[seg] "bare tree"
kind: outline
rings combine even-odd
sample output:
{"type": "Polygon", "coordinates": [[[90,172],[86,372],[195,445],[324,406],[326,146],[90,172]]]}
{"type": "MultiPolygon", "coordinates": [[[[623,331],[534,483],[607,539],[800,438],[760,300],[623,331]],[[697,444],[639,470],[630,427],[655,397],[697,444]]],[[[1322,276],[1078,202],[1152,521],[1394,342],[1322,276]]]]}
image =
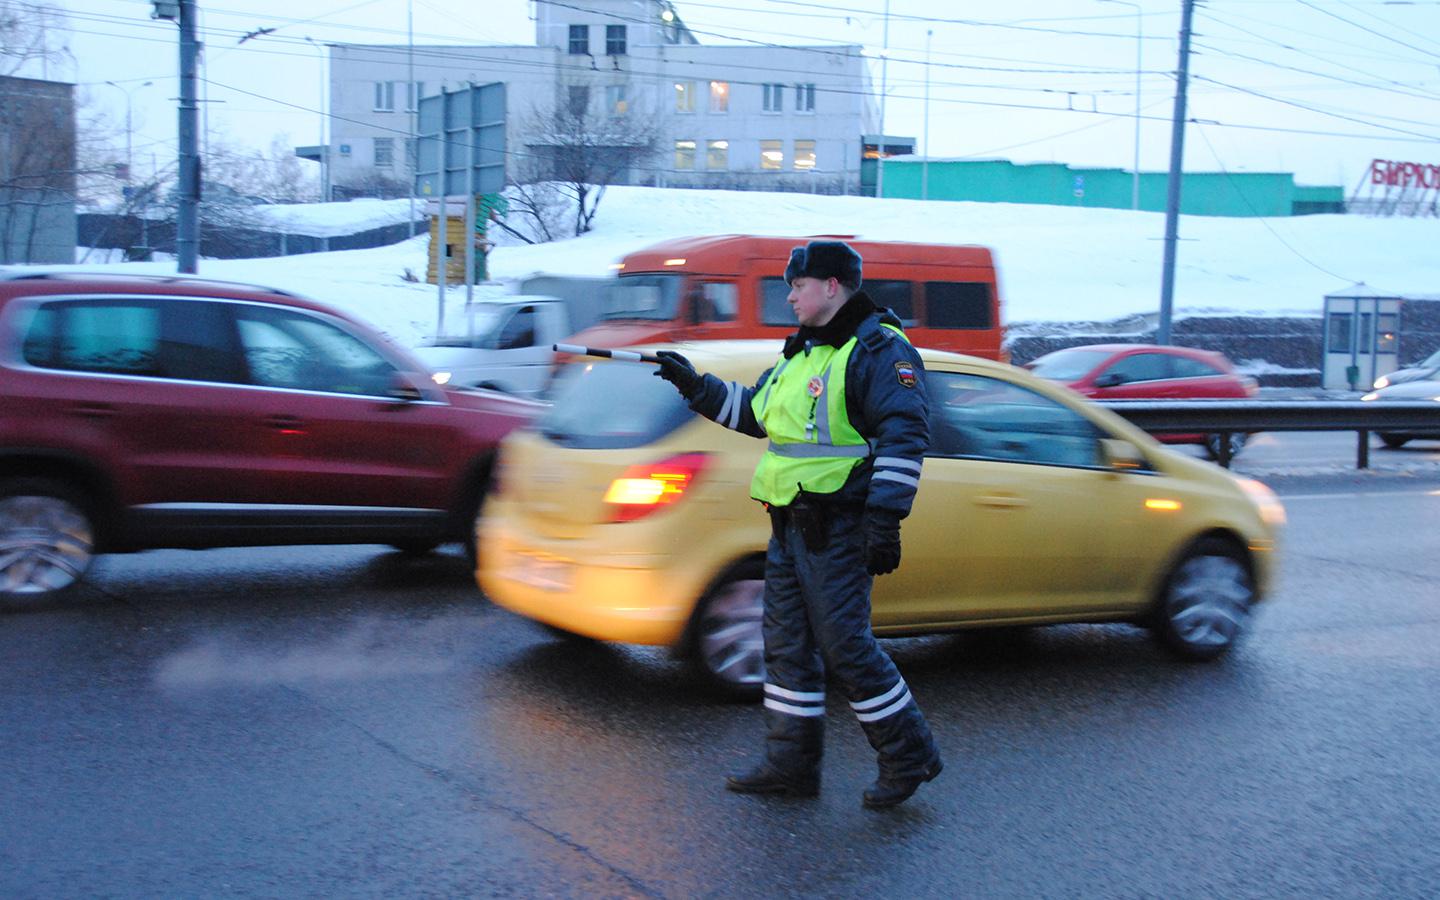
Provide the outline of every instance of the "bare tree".
{"type": "Polygon", "coordinates": [[[529,220],[536,235],[552,240],[561,231],[572,230],[575,237],[589,232],[608,185],[626,182],[633,170],[648,168],[656,152],[658,129],[653,119],[631,111],[613,115],[594,112],[585,86],[572,86],[568,102],[558,104],[550,111],[532,110],[521,130],[531,138],[515,169],[511,193],[512,211],[529,220]],[[556,219],[557,207],[568,207],[574,218],[569,222],[556,219]]]}
{"type": "Polygon", "coordinates": [[[28,71],[35,64],[59,63],[70,59],[69,49],[64,40],[67,23],[62,11],[57,6],[22,2],[18,0],[0,0],[0,75],[16,75],[25,69],[29,75],[42,74],[28,71]]]}

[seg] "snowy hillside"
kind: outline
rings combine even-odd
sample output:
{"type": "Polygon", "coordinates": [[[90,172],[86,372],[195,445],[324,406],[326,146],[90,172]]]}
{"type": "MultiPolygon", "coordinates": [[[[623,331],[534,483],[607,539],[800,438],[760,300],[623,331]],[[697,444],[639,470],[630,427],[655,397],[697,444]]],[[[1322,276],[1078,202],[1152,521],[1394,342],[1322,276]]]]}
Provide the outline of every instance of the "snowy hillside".
{"type": "MultiPolygon", "coordinates": [[[[750,192],[672,190],[619,187],[607,191],[593,232],[576,239],[532,247],[502,236],[490,259],[490,273],[500,284],[477,287],[476,296],[506,292],[505,281],[537,273],[606,276],[612,263],[631,250],[675,236],[715,233],[790,235],[843,234],[869,239],[983,244],[996,250],[1007,324],[1110,320],[1158,309],[1164,217],[1155,213],[1029,205],[910,201],[750,192]]],[[[1440,293],[1440,221],[1349,216],[1312,216],[1282,219],[1182,218],[1174,306],[1176,318],[1200,315],[1319,316],[1322,295],[1359,281],[1396,293],[1440,293]]],[[[434,329],[438,308],[436,286],[402,280],[406,270],[424,276],[427,238],[422,236],[390,247],[269,259],[201,261],[201,276],[258,282],[303,293],[358,312],[402,342],[413,343],[434,329]]],[[[292,214],[338,232],[352,214],[367,228],[379,210],[373,202],[299,207],[292,214]]],[[[464,304],[464,288],[450,289],[445,314],[452,323],[464,304]]],[[[122,264],[132,271],[173,272],[173,263],[122,264]]]]}

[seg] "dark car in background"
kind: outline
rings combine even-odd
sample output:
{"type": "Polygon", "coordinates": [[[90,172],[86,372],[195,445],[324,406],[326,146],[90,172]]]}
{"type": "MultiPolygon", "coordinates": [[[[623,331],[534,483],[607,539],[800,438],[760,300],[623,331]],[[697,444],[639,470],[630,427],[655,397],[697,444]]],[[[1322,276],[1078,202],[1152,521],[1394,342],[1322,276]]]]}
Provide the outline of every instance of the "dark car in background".
{"type": "MultiPolygon", "coordinates": [[[[1259,384],[1251,377],[1240,375],[1226,357],[1216,352],[1170,345],[1126,344],[1097,344],[1062,349],[1042,356],[1024,366],[1038,376],[1064,384],[1085,396],[1100,400],[1142,399],[1149,400],[1214,399],[1243,399],[1255,397],[1259,384]]],[[[1213,459],[1220,456],[1220,434],[1156,434],[1156,438],[1168,444],[1202,444],[1213,459]]],[[[1249,436],[1243,433],[1231,433],[1229,456],[1237,455],[1249,436]]]]}
{"type": "Polygon", "coordinates": [[[353,317],[322,304],[276,290],[176,276],[0,273],[0,604],[42,599],[64,592],[82,578],[96,554],[150,549],[299,544],[384,543],[415,553],[470,536],[500,439],[541,410],[540,405],[494,393],[442,389],[414,357],[353,317]]]}

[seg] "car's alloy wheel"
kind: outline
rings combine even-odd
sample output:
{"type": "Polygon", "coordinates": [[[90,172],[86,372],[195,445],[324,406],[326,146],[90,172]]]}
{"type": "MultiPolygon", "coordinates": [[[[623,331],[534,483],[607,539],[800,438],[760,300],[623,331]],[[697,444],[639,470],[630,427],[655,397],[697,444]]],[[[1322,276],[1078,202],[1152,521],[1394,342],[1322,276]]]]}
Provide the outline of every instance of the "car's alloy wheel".
{"type": "Polygon", "coordinates": [[[694,660],[702,675],[710,685],[729,695],[750,698],[758,697],[763,687],[765,672],[762,628],[764,584],[759,572],[747,567],[732,574],[704,598],[694,626],[694,660]]]}
{"type": "MultiPolygon", "coordinates": [[[[1248,435],[1242,432],[1230,432],[1228,436],[1229,440],[1229,455],[1232,460],[1237,456],[1246,444],[1248,435]]],[[[1218,432],[1205,436],[1205,448],[1211,459],[1220,460],[1221,444],[1221,436],[1218,432]]]]}
{"type": "Polygon", "coordinates": [[[63,487],[43,480],[18,479],[0,485],[0,602],[15,602],[41,600],[57,595],[76,584],[89,568],[94,556],[94,529],[90,518],[81,506],[63,487]]]}
{"type": "Polygon", "coordinates": [[[1222,540],[1211,538],[1199,542],[1170,575],[1160,597],[1155,617],[1155,632],[1175,651],[1191,659],[1209,659],[1221,655],[1233,645],[1247,625],[1255,595],[1252,577],[1246,562],[1232,545],[1222,540]]]}

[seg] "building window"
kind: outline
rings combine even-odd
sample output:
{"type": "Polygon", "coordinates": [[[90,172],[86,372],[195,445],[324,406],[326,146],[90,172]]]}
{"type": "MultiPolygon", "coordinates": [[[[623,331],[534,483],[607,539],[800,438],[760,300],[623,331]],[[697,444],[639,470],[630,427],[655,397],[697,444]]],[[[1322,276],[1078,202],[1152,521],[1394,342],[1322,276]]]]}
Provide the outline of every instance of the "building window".
{"type": "Polygon", "coordinates": [[[783,142],[779,140],[760,140],[760,169],[765,170],[779,170],[783,168],[783,142]]]}
{"type": "Polygon", "coordinates": [[[589,27],[585,25],[569,25],[569,55],[586,55],[590,54],[589,45],[589,27]]]}
{"type": "Polygon", "coordinates": [[[626,85],[611,85],[606,87],[606,108],[612,116],[620,116],[625,114],[628,108],[628,104],[626,96],[626,85]]]}
{"type": "Polygon", "coordinates": [[[814,170],[816,163],[816,141],[806,139],[798,139],[794,141],[793,166],[795,170],[814,170]]]}
{"type": "Polygon", "coordinates": [[[709,85],[710,89],[709,111],[713,113],[723,113],[728,111],[729,86],[728,82],[718,81],[711,81],[709,85]]]}
{"type": "Polygon", "coordinates": [[[696,140],[676,140],[675,145],[675,157],[674,168],[678,170],[691,170],[695,168],[696,154],[696,140]]]}
{"type": "Polygon", "coordinates": [[[406,112],[415,112],[418,108],[418,101],[424,92],[424,81],[406,83],[406,112]]]}
{"type": "Polygon", "coordinates": [[[767,84],[763,84],[763,103],[762,108],[764,112],[778,113],[783,111],[783,100],[784,86],[780,84],[767,84]]]}
{"type": "Polygon", "coordinates": [[[394,138],[374,138],[374,166],[381,168],[391,168],[394,163],[394,138]]]}
{"type": "Polygon", "coordinates": [[[797,112],[814,112],[815,104],[815,83],[801,83],[796,85],[796,98],[795,107],[797,112]]]}
{"type": "Polygon", "coordinates": [[[695,97],[696,91],[694,82],[675,82],[675,112],[680,113],[693,113],[695,109],[695,97]]]}
{"type": "Polygon", "coordinates": [[[611,56],[626,55],[626,25],[606,25],[606,54],[611,56]]]}
{"type": "Polygon", "coordinates": [[[728,168],[728,150],[729,144],[727,140],[712,140],[707,142],[706,168],[714,170],[724,170],[728,168]]]}
{"type": "Polygon", "coordinates": [[[406,168],[413,173],[417,168],[417,156],[418,140],[411,138],[405,138],[404,142],[406,161],[406,168]]]}
{"type": "Polygon", "coordinates": [[[588,110],[590,97],[588,86],[577,86],[573,85],[568,87],[568,106],[571,116],[582,117],[586,115],[588,110]]]}
{"type": "Polygon", "coordinates": [[[395,82],[391,81],[374,82],[374,111],[394,111],[395,105],[395,82]]]}

